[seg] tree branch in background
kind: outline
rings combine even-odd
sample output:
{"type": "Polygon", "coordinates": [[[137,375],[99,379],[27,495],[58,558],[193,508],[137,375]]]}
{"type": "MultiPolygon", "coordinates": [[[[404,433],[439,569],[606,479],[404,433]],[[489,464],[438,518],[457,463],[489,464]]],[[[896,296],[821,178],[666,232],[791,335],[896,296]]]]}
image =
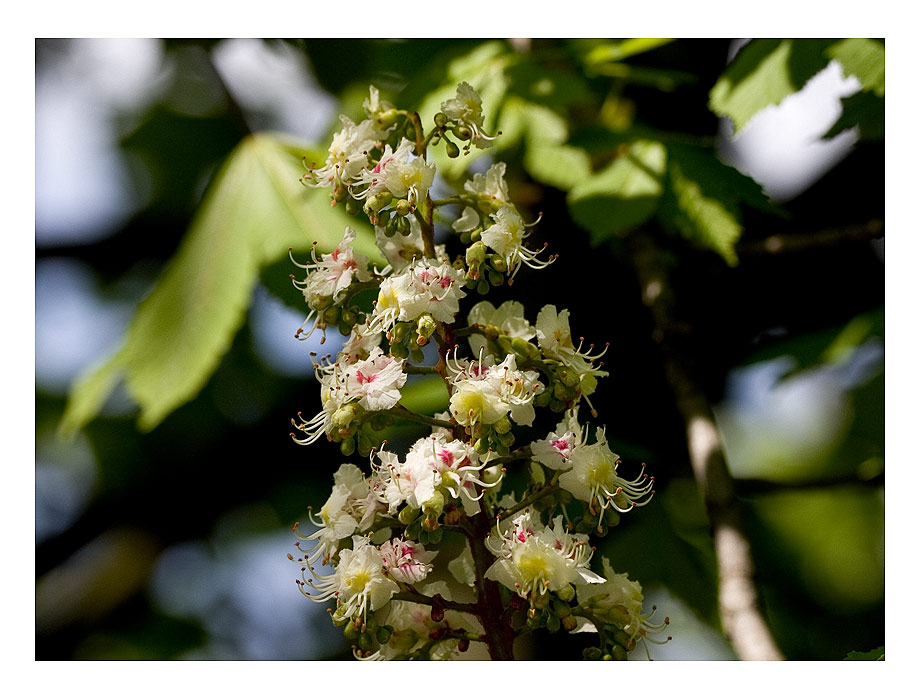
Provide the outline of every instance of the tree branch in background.
{"type": "Polygon", "coordinates": [[[686,437],[690,461],[697,484],[702,494],[713,533],[718,573],[718,600],[723,630],[741,660],[782,660],[783,656],[777,647],[760,609],[749,542],[742,531],[740,511],[726,463],[723,448],[710,405],[688,369],[689,357],[676,340],[687,333],[673,316],[673,294],[657,248],[649,237],[637,234],[633,239],[632,257],[641,287],[643,303],[651,310],[655,326],[653,338],[662,350],[665,372],[686,427],[686,437]]]}
{"type": "Polygon", "coordinates": [[[833,247],[842,242],[863,242],[884,238],[884,221],[877,219],[873,219],[864,224],[824,230],[806,234],[775,234],[763,239],[739,243],[736,249],[740,256],[772,255],[790,252],[798,252],[833,247]]]}

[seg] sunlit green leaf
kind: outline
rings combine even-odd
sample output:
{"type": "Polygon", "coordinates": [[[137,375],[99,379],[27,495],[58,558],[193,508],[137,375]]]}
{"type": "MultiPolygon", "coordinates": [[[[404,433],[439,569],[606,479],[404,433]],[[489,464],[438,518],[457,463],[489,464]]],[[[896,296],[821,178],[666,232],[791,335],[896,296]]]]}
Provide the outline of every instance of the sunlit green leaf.
{"type": "Polygon", "coordinates": [[[594,241],[598,242],[642,224],[654,215],[661,197],[666,167],[667,153],[663,144],[652,141],[636,141],[605,169],[580,183],[571,190],[568,197],[569,209],[576,222],[590,232],[594,241]]]}
{"type": "Polygon", "coordinates": [[[841,64],[844,74],[848,76],[852,75],[858,78],[864,91],[870,91],[879,97],[884,97],[885,55],[885,46],[877,40],[862,38],[850,38],[839,41],[828,48],[826,52],[829,58],[836,60],[841,64]]]}
{"type": "Polygon", "coordinates": [[[585,59],[586,64],[590,67],[612,61],[617,61],[655,49],[674,41],[674,39],[662,38],[633,38],[600,44],[590,50],[585,59]]]}
{"type": "Polygon", "coordinates": [[[751,118],[765,107],[778,104],[804,86],[810,78],[826,66],[828,61],[824,51],[830,42],[826,40],[755,39],[741,49],[711,90],[709,105],[711,110],[718,115],[730,118],[734,124],[735,134],[740,133],[751,118]]]}
{"type": "Polygon", "coordinates": [[[401,389],[402,397],[400,402],[412,411],[429,416],[447,409],[449,397],[444,380],[439,376],[425,376],[407,384],[401,389]]]}
{"type": "Polygon", "coordinates": [[[71,433],[92,419],[117,381],[116,372],[123,374],[128,394],[140,405],[139,427],[150,431],[169,413],[195,396],[209,379],[243,321],[260,268],[286,255],[289,248],[305,250],[316,240],[323,249],[331,249],[340,241],[346,223],[363,232],[355,243],[359,251],[377,257],[372,235],[349,219],[339,207],[332,209],[326,190],[305,190],[297,181],[303,171],[300,159],[291,154],[291,146],[270,135],[262,134],[247,137],[232,154],[212,184],[180,248],[163,273],[152,293],[140,305],[118,353],[110,362],[80,380],[72,394],[62,422],[64,430],[71,433]]]}

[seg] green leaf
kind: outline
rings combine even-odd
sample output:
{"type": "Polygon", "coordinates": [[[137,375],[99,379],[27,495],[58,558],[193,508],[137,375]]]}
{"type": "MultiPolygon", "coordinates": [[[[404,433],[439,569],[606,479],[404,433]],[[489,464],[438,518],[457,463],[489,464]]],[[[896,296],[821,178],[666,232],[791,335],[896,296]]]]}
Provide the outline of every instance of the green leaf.
{"type": "Polygon", "coordinates": [[[885,115],[884,110],[884,98],[878,96],[873,92],[860,92],[842,99],[843,112],[837,121],[824,136],[824,138],[832,138],[846,130],[854,127],[858,128],[860,139],[866,141],[879,141],[884,140],[885,115]]]}
{"type": "Polygon", "coordinates": [[[826,52],[828,57],[840,63],[846,76],[855,76],[861,82],[863,91],[870,91],[879,97],[884,97],[885,53],[884,44],[877,40],[862,38],[852,38],[839,41],[828,48],[826,52]]]}
{"type": "Polygon", "coordinates": [[[721,255],[729,265],[734,266],[738,262],[734,247],[742,232],[742,226],[723,201],[705,195],[701,183],[687,176],[680,164],[672,159],[668,166],[668,195],[665,199],[666,203],[662,208],[668,223],[686,238],[721,255]]]}
{"type": "Polygon", "coordinates": [[[604,63],[623,60],[631,56],[641,54],[672,42],[675,39],[663,38],[631,38],[612,42],[608,42],[594,46],[585,57],[585,62],[588,67],[592,67],[604,63]]]}
{"type": "Polygon", "coordinates": [[[717,115],[727,117],[732,120],[736,134],[740,133],[752,117],[767,106],[780,104],[787,96],[800,90],[810,78],[827,65],[828,59],[824,52],[831,42],[827,40],[755,39],[743,47],[710,91],[709,107],[717,115]]]}
{"type": "Polygon", "coordinates": [[[449,395],[443,379],[439,376],[424,376],[413,380],[405,385],[401,390],[402,396],[400,402],[409,409],[419,414],[429,415],[446,410],[449,402],[449,395]]]}
{"type": "Polygon", "coordinates": [[[883,645],[873,650],[865,652],[853,651],[847,654],[844,660],[853,661],[860,661],[864,660],[871,661],[885,661],[885,650],[883,645]]]}
{"type": "Polygon", "coordinates": [[[566,191],[589,178],[591,173],[590,160],[585,150],[564,144],[568,137],[568,128],[566,120],[550,108],[535,103],[525,103],[520,108],[522,112],[521,120],[526,129],[525,141],[526,145],[523,161],[524,168],[538,182],[566,191]]]}
{"type": "Polygon", "coordinates": [[[624,152],[606,168],[573,187],[568,196],[569,210],[576,222],[590,232],[595,243],[638,226],[652,217],[657,210],[662,193],[668,152],[660,142],[639,140],[630,145],[624,152]]]}
{"type": "Polygon", "coordinates": [[[667,186],[659,214],[665,227],[704,247],[717,252],[731,265],[737,264],[735,245],[743,231],[739,204],[743,203],[767,212],[774,212],[775,208],[755,181],[720,161],[712,151],[673,143],[669,148],[669,156],[667,186]]]}
{"type": "Polygon", "coordinates": [[[140,406],[139,428],[151,431],[171,412],[194,397],[206,383],[244,320],[260,268],[286,255],[289,248],[305,250],[316,240],[322,249],[331,249],[341,240],[345,225],[352,225],[359,233],[355,248],[378,259],[371,232],[358,227],[339,207],[332,209],[326,190],[305,190],[297,181],[303,170],[300,159],[291,152],[305,152],[268,134],[247,136],[231,155],[215,179],[175,257],[170,262],[150,295],[140,304],[119,352],[106,364],[80,379],[71,395],[62,422],[62,431],[73,434],[96,415],[121,374],[128,393],[140,406]]]}

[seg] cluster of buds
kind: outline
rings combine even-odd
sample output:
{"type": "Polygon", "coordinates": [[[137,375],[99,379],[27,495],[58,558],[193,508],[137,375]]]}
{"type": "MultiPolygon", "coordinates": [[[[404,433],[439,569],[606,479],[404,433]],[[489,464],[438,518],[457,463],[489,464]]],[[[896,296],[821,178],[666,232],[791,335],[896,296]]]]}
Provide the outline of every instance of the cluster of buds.
{"type": "Polygon", "coordinates": [[[503,162],[472,176],[455,196],[433,201],[430,192],[436,173],[427,151],[442,144],[450,158],[492,145],[495,138],[485,132],[481,98],[468,83],[458,85],[456,97],[443,102],[426,136],[420,115],[395,108],[371,88],[361,123],[343,117],[324,165],[311,167],[302,180],[306,186],[329,188],[333,205],[344,203],[347,213],[368,218],[384,265],[381,269],[353,249],[357,233],[348,227],[334,252],[313,255],[296,284],[310,311],[297,337],[334,326],[347,338],[340,352],[312,362],[320,388],[320,409],[313,417],[294,420],[296,443],[311,444],[323,437],[339,444],[343,454],[366,457],[366,468],[347,462],[336,471],[331,494],[317,516],[310,512],[311,533],[296,528],[301,592],[314,601],[331,603],[329,613],[360,659],[450,659],[481,643],[493,658],[511,658],[514,637],[520,633],[593,631],[600,641],[585,657],[622,660],[639,642],[664,629],[643,615],[641,588],[603,561],[603,575],[593,570],[591,537],[604,537],[624,513],[650,502],[654,480],[641,472],[631,479],[620,474],[621,459],[608,446],[605,430],[578,421],[582,401],[596,417],[590,398],[606,373],[593,346],[573,342],[567,310],[546,304],[530,321],[523,303],[478,301],[462,314],[470,290],[482,294],[513,279],[523,266],[542,270],[555,260],[527,247],[528,226],[510,199],[503,162]],[[442,380],[449,396],[444,412],[423,416],[402,404],[404,386],[412,374],[425,374],[442,380]],[[383,436],[396,421],[422,424],[426,430],[405,452],[392,451],[383,436]],[[440,246],[434,243],[434,213],[459,212],[450,228],[456,236],[440,246]],[[526,474],[523,493],[502,492],[512,470],[526,474]],[[428,344],[437,348],[437,363],[426,364],[428,344]],[[541,428],[539,409],[558,414],[541,428]]]}

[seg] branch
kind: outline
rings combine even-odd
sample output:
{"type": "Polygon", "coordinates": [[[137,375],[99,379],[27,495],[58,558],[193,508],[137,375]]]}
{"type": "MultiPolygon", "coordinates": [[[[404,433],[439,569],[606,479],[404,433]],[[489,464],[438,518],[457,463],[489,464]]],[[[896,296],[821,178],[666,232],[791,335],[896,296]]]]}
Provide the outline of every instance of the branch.
{"type": "Polygon", "coordinates": [[[737,251],[740,256],[773,255],[789,252],[799,252],[833,247],[842,242],[863,242],[884,237],[884,221],[873,219],[864,224],[824,230],[806,234],[774,234],[762,240],[743,242],[737,246],[737,251]]]}
{"type": "Polygon", "coordinates": [[[657,248],[649,237],[637,235],[633,241],[632,257],[641,287],[643,303],[650,309],[655,325],[653,337],[662,349],[667,378],[674,393],[677,406],[684,420],[690,461],[697,484],[703,496],[713,533],[718,572],[718,598],[723,630],[741,660],[778,660],[782,658],[760,609],[754,579],[754,567],[749,543],[742,530],[740,509],[734,494],[733,484],[727,468],[722,444],[709,403],[687,368],[689,359],[671,340],[678,323],[672,315],[672,291],[657,248]]]}
{"type": "MultiPolygon", "coordinates": [[[[437,606],[443,609],[448,609],[471,614],[478,614],[480,610],[476,604],[454,602],[439,596],[437,600],[433,598],[414,591],[405,591],[393,594],[392,599],[427,605],[432,607],[437,606]]],[[[478,637],[474,640],[479,640],[478,637]]]]}

